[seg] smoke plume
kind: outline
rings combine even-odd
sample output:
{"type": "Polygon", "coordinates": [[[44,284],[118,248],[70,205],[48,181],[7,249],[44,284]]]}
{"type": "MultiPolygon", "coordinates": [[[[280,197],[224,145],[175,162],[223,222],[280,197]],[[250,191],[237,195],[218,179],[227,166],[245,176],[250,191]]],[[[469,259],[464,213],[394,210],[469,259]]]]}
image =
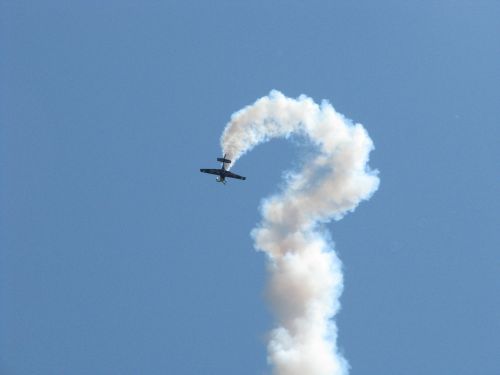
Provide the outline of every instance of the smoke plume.
{"type": "Polygon", "coordinates": [[[278,326],[271,331],[268,346],[268,359],[276,375],[342,375],[348,372],[348,363],[339,352],[336,344],[337,328],[333,318],[340,308],[339,300],[343,287],[342,267],[323,224],[333,219],[338,221],[347,213],[354,210],[360,201],[370,198],[379,185],[377,173],[368,168],[369,154],[374,144],[361,124],[355,124],[340,114],[326,101],[318,105],[310,98],[302,96],[296,99],[289,98],[277,91],[272,91],[269,95],[233,114],[221,137],[221,145],[224,153],[234,162],[258,144],[275,138],[296,135],[307,139],[314,147],[312,159],[305,162],[300,170],[286,174],[285,184],[281,192],[264,200],[262,206],[262,220],[252,232],[256,248],[268,255],[269,282],[268,291],[278,326]]]}

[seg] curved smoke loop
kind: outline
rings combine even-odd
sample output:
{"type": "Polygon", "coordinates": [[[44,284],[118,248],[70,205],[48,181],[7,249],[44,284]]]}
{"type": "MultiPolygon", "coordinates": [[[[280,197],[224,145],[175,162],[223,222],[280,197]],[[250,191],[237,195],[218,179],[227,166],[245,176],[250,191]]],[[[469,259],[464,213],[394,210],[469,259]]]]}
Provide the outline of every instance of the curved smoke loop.
{"type": "Polygon", "coordinates": [[[339,298],[343,288],[343,279],[340,261],[332,248],[326,232],[322,231],[319,224],[340,219],[348,212],[353,211],[360,201],[368,199],[377,190],[379,183],[377,172],[369,169],[368,162],[373,143],[361,124],[354,124],[339,113],[326,101],[318,105],[310,98],[302,96],[296,99],[289,98],[277,91],[272,91],[269,95],[233,114],[221,137],[221,146],[228,159],[235,161],[258,144],[279,137],[287,137],[293,134],[305,135],[316,147],[318,152],[300,171],[288,175],[285,188],[278,194],[266,199],[262,206],[262,220],[252,232],[256,248],[266,253],[269,260],[269,295],[279,325],[271,333],[268,345],[268,358],[277,375],[339,375],[348,373],[348,364],[336,347],[337,329],[333,319],[339,308],[339,298]]]}

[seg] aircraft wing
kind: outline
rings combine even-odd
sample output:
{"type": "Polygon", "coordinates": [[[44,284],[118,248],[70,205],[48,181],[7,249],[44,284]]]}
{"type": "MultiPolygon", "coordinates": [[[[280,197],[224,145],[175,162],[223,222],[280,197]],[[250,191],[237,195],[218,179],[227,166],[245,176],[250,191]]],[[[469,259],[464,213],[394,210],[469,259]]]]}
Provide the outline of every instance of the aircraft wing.
{"type": "Polygon", "coordinates": [[[210,174],[219,175],[220,177],[221,173],[220,169],[200,169],[200,173],[201,172],[210,174]]]}
{"type": "Polygon", "coordinates": [[[242,180],[246,180],[246,177],[241,176],[231,172],[227,171],[226,172],[226,177],[228,177],[242,180]]]}

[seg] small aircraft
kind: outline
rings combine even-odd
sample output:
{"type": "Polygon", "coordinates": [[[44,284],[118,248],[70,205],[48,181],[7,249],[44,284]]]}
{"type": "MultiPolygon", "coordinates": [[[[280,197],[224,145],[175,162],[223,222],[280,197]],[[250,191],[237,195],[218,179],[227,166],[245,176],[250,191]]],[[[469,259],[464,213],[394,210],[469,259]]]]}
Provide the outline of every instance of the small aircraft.
{"type": "Polygon", "coordinates": [[[218,161],[222,163],[222,165],[220,169],[200,169],[200,172],[217,175],[218,176],[216,180],[217,182],[221,182],[226,185],[226,178],[233,178],[242,180],[246,180],[246,177],[241,176],[231,172],[226,169],[226,164],[230,164],[231,160],[226,159],[226,153],[223,158],[217,158],[217,162],[218,161]]]}

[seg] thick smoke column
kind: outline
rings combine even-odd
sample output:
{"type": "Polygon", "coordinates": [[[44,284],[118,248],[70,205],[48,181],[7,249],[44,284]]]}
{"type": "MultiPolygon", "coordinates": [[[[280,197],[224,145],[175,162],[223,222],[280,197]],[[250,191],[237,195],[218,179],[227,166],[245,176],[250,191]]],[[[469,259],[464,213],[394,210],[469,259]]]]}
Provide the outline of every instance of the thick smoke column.
{"type": "Polygon", "coordinates": [[[348,364],[336,348],[337,328],[332,319],[339,308],[339,299],[343,287],[342,264],[333,250],[327,234],[320,225],[333,219],[339,220],[348,212],[354,210],[360,201],[369,198],[378,187],[379,180],[375,172],[370,170],[367,164],[373,144],[362,124],[354,124],[336,111],[328,102],[319,105],[305,95],[296,99],[288,98],[277,91],[272,91],[269,95],[258,100],[254,104],[234,113],[221,138],[222,149],[233,162],[255,146],[276,137],[287,137],[293,134],[306,137],[317,149],[312,160],[308,160],[300,171],[288,174],[282,192],[264,200],[262,207],[262,220],[252,232],[256,248],[268,254],[270,278],[269,295],[279,325],[271,333],[268,345],[269,360],[277,375],[339,375],[348,373],[348,364]]]}

